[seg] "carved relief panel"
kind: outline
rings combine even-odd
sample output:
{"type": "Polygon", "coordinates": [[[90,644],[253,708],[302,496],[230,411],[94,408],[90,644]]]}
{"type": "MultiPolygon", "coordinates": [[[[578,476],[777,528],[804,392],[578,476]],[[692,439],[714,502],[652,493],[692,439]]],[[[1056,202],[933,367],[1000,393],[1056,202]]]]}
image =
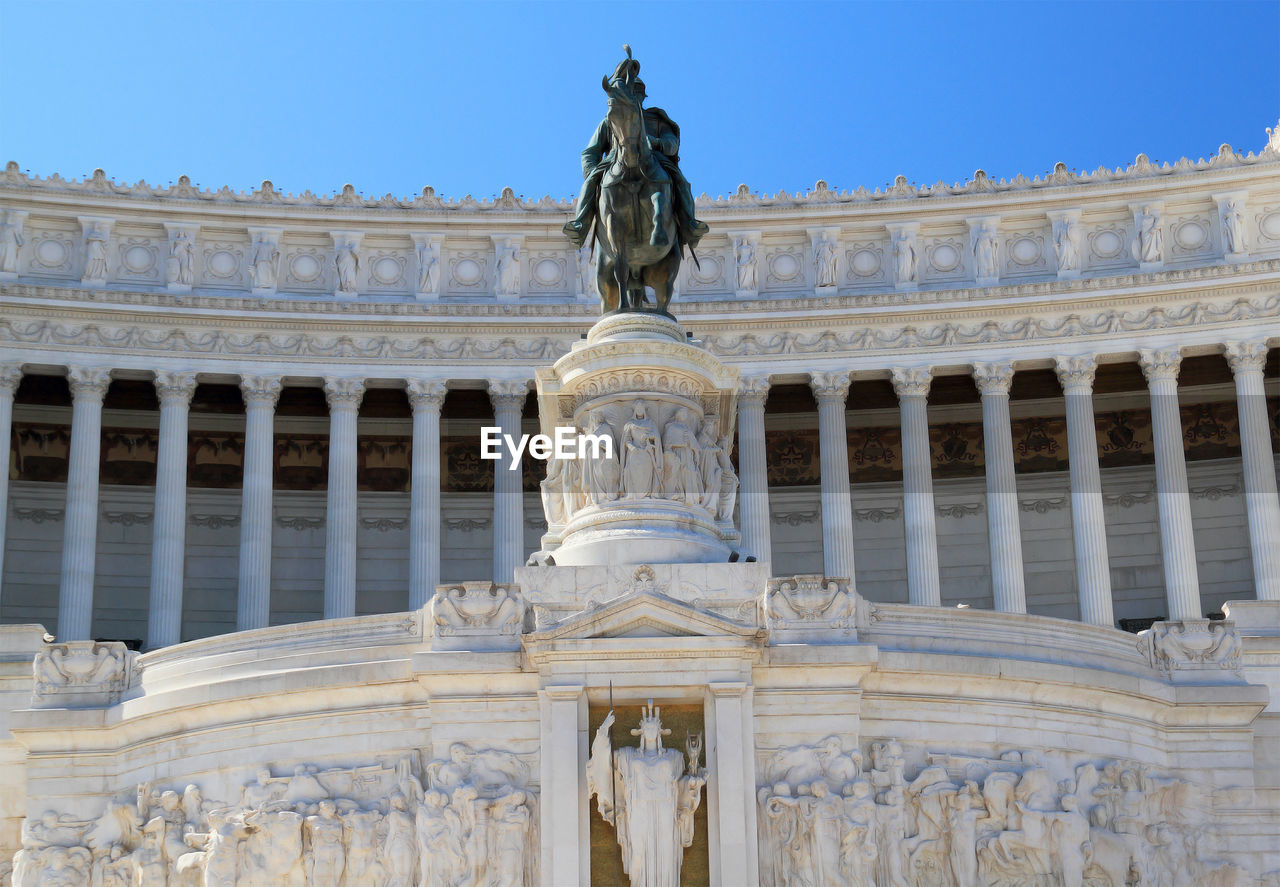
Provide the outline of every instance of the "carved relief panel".
{"type": "Polygon", "coordinates": [[[1053,247],[1047,226],[1016,228],[1001,233],[1002,247],[1000,252],[1001,266],[1001,278],[1016,278],[1036,276],[1042,276],[1051,272],[1056,268],[1053,247]]]}
{"type": "Polygon", "coordinates": [[[473,294],[487,292],[490,287],[488,280],[491,262],[494,251],[492,245],[477,243],[472,244],[462,243],[444,248],[447,272],[444,284],[446,294],[473,294]]]}
{"type": "Polygon", "coordinates": [[[249,285],[245,269],[248,243],[226,237],[224,231],[210,234],[200,247],[199,254],[201,258],[199,284],[206,287],[223,287],[241,289],[249,285]]]}
{"type": "Polygon", "coordinates": [[[846,245],[844,260],[845,273],[844,280],[847,285],[853,287],[862,287],[883,286],[892,283],[889,265],[886,258],[890,253],[891,248],[888,241],[879,239],[859,240],[855,239],[846,245]]]}
{"type": "Polygon", "coordinates": [[[1083,241],[1084,252],[1082,265],[1085,271],[1108,270],[1136,267],[1136,262],[1129,249],[1134,233],[1132,218],[1123,217],[1110,220],[1101,220],[1082,222],[1085,233],[1083,241]]]}
{"type": "Polygon", "coordinates": [[[78,246],[79,233],[74,220],[41,220],[37,226],[28,220],[27,246],[22,253],[24,260],[20,268],[22,273],[37,277],[69,278],[72,274],[78,246]]]}
{"type": "Polygon", "coordinates": [[[918,241],[919,260],[918,265],[918,275],[921,283],[945,284],[954,284],[965,279],[969,274],[966,256],[969,248],[967,232],[927,237],[921,236],[918,241]]]}

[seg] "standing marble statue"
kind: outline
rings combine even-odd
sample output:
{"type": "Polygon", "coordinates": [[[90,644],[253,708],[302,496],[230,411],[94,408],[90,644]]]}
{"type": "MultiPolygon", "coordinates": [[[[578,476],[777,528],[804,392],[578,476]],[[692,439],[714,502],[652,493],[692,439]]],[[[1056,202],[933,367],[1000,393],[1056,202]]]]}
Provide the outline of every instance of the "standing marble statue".
{"type": "Polygon", "coordinates": [[[756,247],[751,238],[746,236],[740,236],[735,239],[736,288],[740,291],[756,291],[758,278],[757,273],[756,247]]]}
{"type": "Polygon", "coordinates": [[[835,244],[831,238],[823,234],[815,243],[816,263],[816,286],[821,287],[834,287],[838,285],[837,254],[835,244]]]}
{"type": "Polygon", "coordinates": [[[975,232],[971,248],[976,262],[975,274],[977,278],[985,280],[994,280],[998,275],[998,241],[994,227],[986,223],[975,232]]]}
{"type": "Polygon", "coordinates": [[[1079,227],[1075,219],[1067,216],[1055,218],[1052,224],[1053,241],[1057,259],[1059,271],[1076,271],[1079,267],[1079,227]]]}
{"type": "Polygon", "coordinates": [[[518,295],[520,290],[520,264],[519,247],[514,241],[507,239],[497,246],[495,284],[495,295],[510,296],[518,295]]]}
{"type": "Polygon", "coordinates": [[[684,849],[693,843],[692,817],[701,800],[701,791],[708,773],[697,765],[701,739],[691,740],[687,757],[676,750],[663,748],[662,737],[671,733],[661,726],[660,709],[650,703],[643,708],[639,728],[630,732],[641,739],[639,748],[612,748],[610,731],[615,719],[612,710],[598,729],[592,745],[587,774],[589,795],[595,796],[601,816],[616,829],[618,843],[622,849],[623,867],[633,887],[679,887],[684,849]]]}
{"type": "Polygon", "coordinates": [[[436,293],[438,289],[438,271],[440,251],[440,244],[436,242],[429,242],[425,241],[418,244],[417,251],[418,273],[418,292],[423,293],[436,293]]]}
{"type": "Polygon", "coordinates": [[[191,235],[185,231],[179,231],[171,244],[170,256],[166,264],[166,283],[190,286],[194,283],[194,245],[191,235]]]}
{"type": "Polygon", "coordinates": [[[1235,197],[1230,197],[1221,202],[1221,214],[1224,254],[1236,254],[1245,252],[1248,248],[1245,231],[1243,210],[1241,205],[1242,199],[1235,197]]]}
{"type": "Polygon", "coordinates": [[[662,494],[665,498],[692,504],[698,504],[702,496],[701,482],[696,451],[696,438],[691,424],[689,409],[679,408],[663,430],[664,468],[662,484],[662,494]]]}
{"type": "Polygon", "coordinates": [[[263,237],[259,236],[254,242],[250,266],[252,284],[255,289],[274,289],[276,285],[276,272],[277,264],[280,254],[274,243],[263,237]]]}
{"type": "Polygon", "coordinates": [[[15,223],[12,217],[7,216],[0,226],[0,272],[12,273],[17,271],[19,254],[21,249],[25,242],[19,225],[15,223]]]}
{"type": "Polygon", "coordinates": [[[588,414],[586,421],[586,434],[609,440],[609,447],[607,451],[602,447],[589,450],[581,466],[583,487],[590,504],[597,505],[618,499],[621,474],[613,443],[614,436],[610,425],[601,410],[595,410],[588,414]]]}
{"type": "Polygon", "coordinates": [[[93,227],[86,236],[86,262],[84,276],[85,281],[100,281],[105,280],[108,271],[107,260],[107,253],[108,235],[99,227],[93,227]]]}
{"type": "Polygon", "coordinates": [[[620,452],[621,484],[622,498],[628,499],[657,497],[661,488],[663,459],[661,439],[657,426],[648,416],[644,401],[636,400],[633,405],[633,416],[624,425],[620,452]]]}
{"type": "Polygon", "coordinates": [[[901,233],[895,233],[893,240],[893,248],[895,261],[896,283],[901,286],[916,282],[917,266],[917,255],[914,244],[914,238],[901,233]]]}
{"type": "Polygon", "coordinates": [[[335,262],[338,278],[338,292],[348,295],[354,295],[358,292],[357,276],[359,268],[359,258],[354,244],[350,242],[344,242],[338,247],[335,257],[335,262]]]}
{"type": "Polygon", "coordinates": [[[1132,244],[1132,249],[1135,259],[1144,265],[1158,263],[1163,260],[1163,235],[1160,226],[1160,217],[1158,211],[1151,209],[1144,209],[1139,213],[1138,232],[1132,244]]]}

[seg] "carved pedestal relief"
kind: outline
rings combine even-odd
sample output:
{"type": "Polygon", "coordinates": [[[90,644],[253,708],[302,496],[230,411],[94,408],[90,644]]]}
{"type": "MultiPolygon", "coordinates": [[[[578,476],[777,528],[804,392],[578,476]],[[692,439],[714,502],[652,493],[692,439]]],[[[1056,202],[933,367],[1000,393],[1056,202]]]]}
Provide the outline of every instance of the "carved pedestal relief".
{"type": "Polygon", "coordinates": [[[298,764],[287,777],[265,767],[231,799],[210,799],[196,783],[165,791],[148,782],[108,803],[102,815],[85,821],[52,810],[26,823],[12,870],[12,887],[302,887],[532,887],[537,883],[538,797],[525,756],[455,742],[446,758],[416,768],[414,755],[394,763],[329,770],[298,764]]]}
{"type": "Polygon", "coordinates": [[[1203,838],[1213,802],[1199,786],[1120,760],[1049,763],[1038,751],[996,751],[989,756],[908,749],[895,740],[871,742],[866,766],[858,747],[832,735],[815,745],[758,751],[759,855],[762,887],[874,885],[888,887],[1132,887],[1139,885],[1246,885],[1253,878],[1238,866],[1215,859],[1213,846],[1203,838]]]}

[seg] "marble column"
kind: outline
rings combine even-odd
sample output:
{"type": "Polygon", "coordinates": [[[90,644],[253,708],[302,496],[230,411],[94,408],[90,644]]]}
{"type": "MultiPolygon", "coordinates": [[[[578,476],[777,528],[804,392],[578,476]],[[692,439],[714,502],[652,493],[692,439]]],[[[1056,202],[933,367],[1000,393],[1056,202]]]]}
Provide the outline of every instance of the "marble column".
{"type": "Polygon", "coordinates": [[[110,370],[99,367],[81,367],[71,366],[67,373],[73,404],[60,582],[58,621],[56,635],[60,642],[91,639],[99,492],[99,471],[103,402],[111,379],[110,370]]]}
{"type": "Polygon", "coordinates": [[[994,609],[999,612],[1026,613],[1026,594],[1023,568],[1019,508],[1015,476],[1009,400],[1009,393],[1014,371],[1011,363],[974,363],[973,376],[981,394],[990,554],[994,609]]]}
{"type": "MultiPolygon", "coordinates": [[[[11,462],[11,436],[12,412],[15,394],[22,377],[23,364],[19,362],[0,363],[0,464],[7,468],[11,462]]],[[[6,519],[8,512],[8,493],[9,471],[0,471],[0,604],[3,600],[4,555],[6,544],[6,519]]]]}
{"type": "Polygon", "coordinates": [[[707,744],[707,765],[709,772],[707,803],[711,884],[757,886],[759,879],[754,812],[755,774],[753,733],[748,716],[749,687],[743,682],[713,682],[708,685],[706,697],[707,727],[711,735],[707,744]]]}
{"type": "Polygon", "coordinates": [[[818,405],[821,484],[821,503],[824,571],[826,576],[848,578],[852,590],[855,576],[852,502],[851,498],[845,406],[850,380],[848,372],[816,372],[810,374],[810,385],[818,405]]]}
{"type": "Polygon", "coordinates": [[[153,539],[147,639],[147,650],[180,643],[182,623],[186,514],[188,424],[189,407],[197,383],[195,372],[157,372],[155,384],[160,404],[160,420],[153,525],[153,539]]]}
{"type": "Polygon", "coordinates": [[[743,553],[763,562],[771,562],[771,517],[769,503],[764,413],[770,382],[766,375],[744,377],[739,381],[738,400],[738,448],[740,485],[739,498],[743,553]]]}
{"type": "Polygon", "coordinates": [[[242,376],[240,384],[245,405],[245,433],[237,607],[237,631],[269,626],[272,541],[272,499],[274,456],[274,410],[283,386],[280,376],[242,376]]]}
{"type": "Polygon", "coordinates": [[[421,609],[430,600],[439,581],[441,529],[440,414],[447,393],[446,382],[440,379],[409,379],[406,386],[413,417],[410,512],[410,571],[409,592],[411,609],[421,609]]]}
{"type": "Polygon", "coordinates": [[[330,413],[326,523],[324,602],[324,619],[351,617],[355,615],[357,565],[357,470],[358,452],[357,435],[358,411],[365,389],[364,379],[325,377],[324,390],[330,413]]]}
{"type": "Polygon", "coordinates": [[[1086,624],[1114,627],[1113,603],[1092,392],[1097,363],[1093,356],[1056,357],[1056,370],[1065,398],[1071,498],[1071,514],[1081,620],[1086,624]]]}
{"type": "Polygon", "coordinates": [[[931,385],[932,371],[926,367],[891,369],[892,383],[899,399],[901,416],[904,507],[909,604],[926,606],[941,606],[939,563],[937,548],[936,520],[931,471],[932,458],[927,412],[927,396],[931,385]]]}
{"type": "Polygon", "coordinates": [[[588,749],[586,696],[582,685],[552,685],[540,691],[542,812],[541,817],[541,884],[545,887],[588,887],[590,880],[589,806],[585,774],[588,749]]]}
{"type": "Polygon", "coordinates": [[[1181,358],[1177,347],[1158,350],[1144,349],[1140,350],[1140,364],[1149,386],[1163,565],[1169,621],[1178,621],[1203,618],[1200,594],[1177,384],[1181,358]]]}
{"type": "MultiPolygon", "coordinates": [[[[518,462],[512,466],[509,453],[504,444],[501,457],[495,463],[493,538],[494,542],[493,569],[495,583],[509,583],[513,581],[515,568],[523,565],[525,560],[522,467],[518,462]]],[[[518,440],[521,434],[521,417],[528,390],[527,380],[490,380],[488,389],[495,414],[495,424],[503,435],[510,435],[513,440],[518,440]]]]}
{"type": "Polygon", "coordinates": [[[1280,601],[1280,495],[1278,491],[1264,383],[1264,368],[1268,352],[1266,340],[1231,342],[1226,345],[1225,354],[1235,378],[1246,502],[1256,596],[1259,600],[1280,601]]]}

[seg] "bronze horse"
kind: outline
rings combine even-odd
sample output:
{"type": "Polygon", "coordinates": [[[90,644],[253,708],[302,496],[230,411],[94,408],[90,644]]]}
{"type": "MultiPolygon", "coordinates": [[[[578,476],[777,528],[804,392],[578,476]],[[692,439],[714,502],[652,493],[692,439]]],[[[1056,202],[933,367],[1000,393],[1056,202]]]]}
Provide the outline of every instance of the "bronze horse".
{"type": "Polygon", "coordinates": [[[608,97],[607,121],[613,147],[608,166],[603,175],[597,206],[597,281],[604,313],[650,311],[672,317],[667,310],[682,257],[672,206],[672,178],[654,156],[646,129],[643,101],[633,88],[639,66],[629,59],[621,64],[613,78],[602,78],[602,85],[608,97]],[[645,304],[646,287],[652,288],[657,303],[651,309],[645,304]]]}

